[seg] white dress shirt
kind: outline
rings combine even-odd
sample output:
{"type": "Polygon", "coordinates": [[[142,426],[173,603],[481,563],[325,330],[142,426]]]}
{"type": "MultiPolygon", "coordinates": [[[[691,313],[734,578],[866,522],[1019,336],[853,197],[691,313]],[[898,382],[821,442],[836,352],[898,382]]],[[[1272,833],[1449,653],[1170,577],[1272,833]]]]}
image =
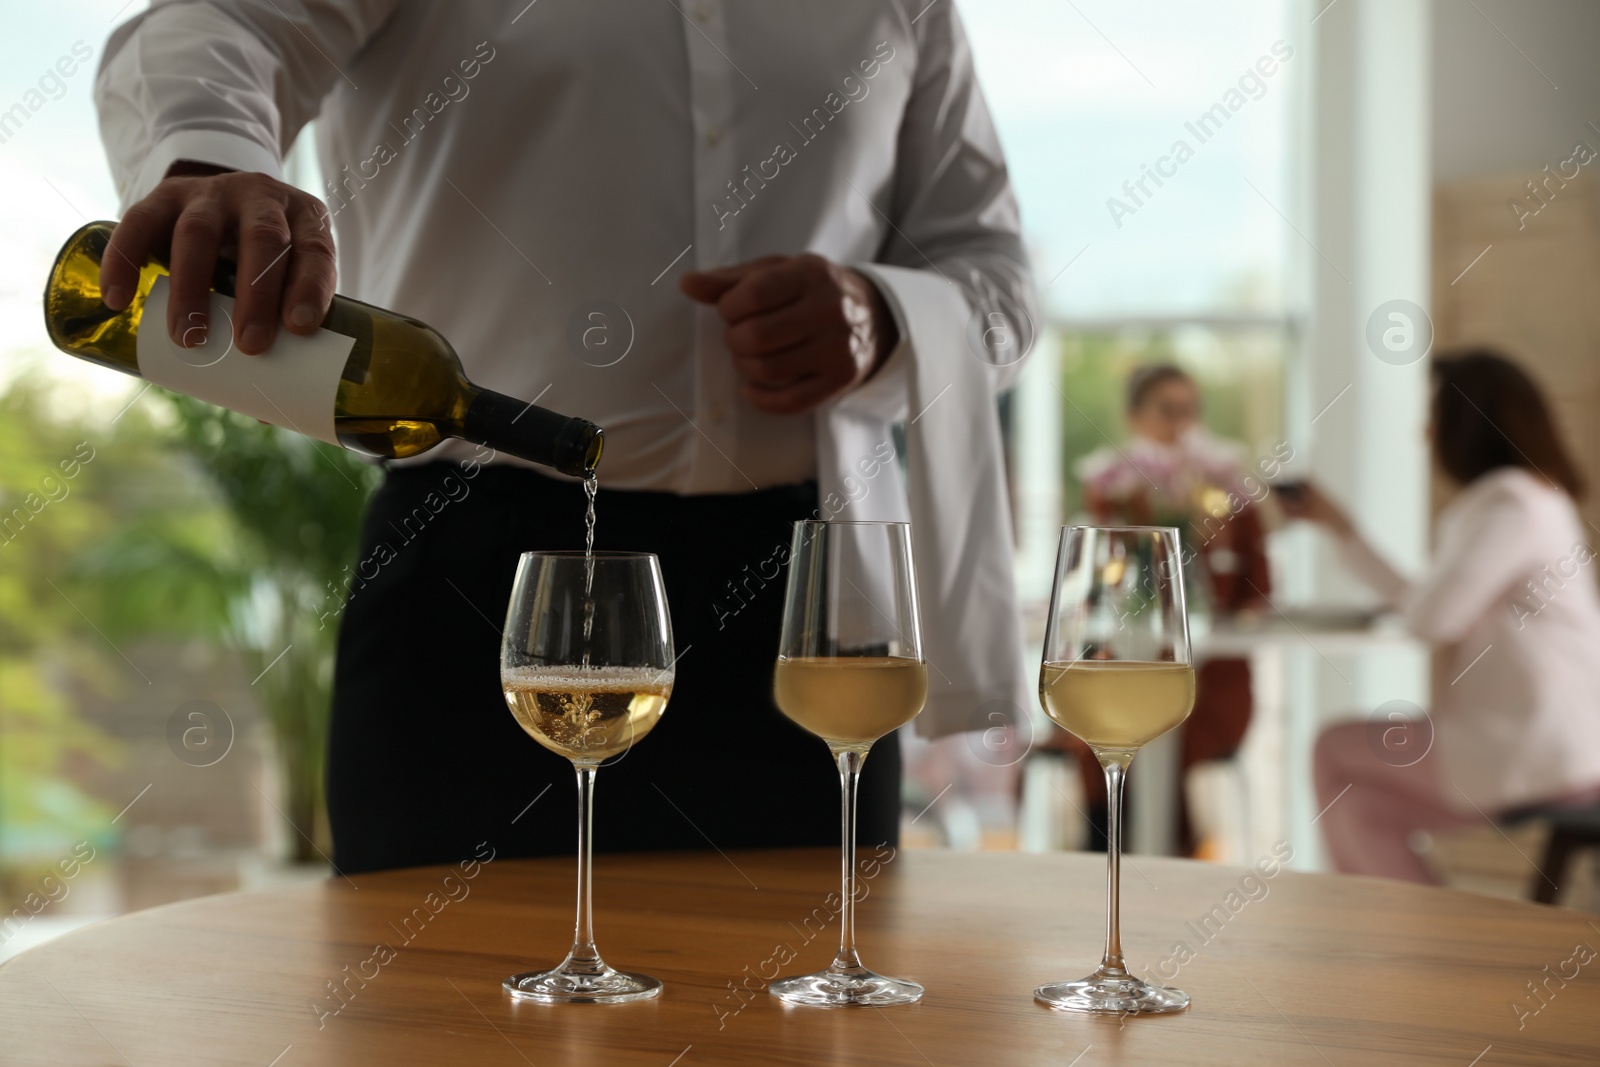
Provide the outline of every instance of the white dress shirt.
{"type": "MultiPolygon", "coordinates": [[[[988,711],[1027,703],[994,395],[1014,380],[1033,302],[1014,200],[953,0],[818,0],[784,5],[714,0],[470,0],[159,0],[113,33],[96,84],[103,136],[124,205],[143,197],[178,158],[279,175],[281,156],[312,117],[339,250],[340,292],[428,321],[451,341],[475,383],[599,423],[608,435],[602,485],[693,494],[742,492],[817,478],[826,518],[911,519],[933,693],[920,725],[929,734],[992,724],[988,711]],[[676,288],[679,273],[807,250],[858,268],[876,281],[901,329],[902,344],[866,386],[811,416],[767,415],[742,402],[716,310],[689,302],[676,288]],[[889,426],[908,419],[908,486],[902,484],[889,426]]],[[[474,447],[450,441],[425,457],[467,459],[474,447]]]]}
{"type": "Polygon", "coordinates": [[[1502,468],[1477,478],[1439,514],[1433,566],[1421,582],[1407,581],[1358,537],[1341,539],[1342,555],[1355,571],[1404,615],[1408,630],[1421,640],[1446,648],[1446,673],[1432,713],[1444,801],[1470,811],[1473,804],[1486,813],[1556,798],[1600,785],[1600,597],[1596,594],[1594,557],[1572,498],[1540,477],[1518,468],[1502,468]]]}

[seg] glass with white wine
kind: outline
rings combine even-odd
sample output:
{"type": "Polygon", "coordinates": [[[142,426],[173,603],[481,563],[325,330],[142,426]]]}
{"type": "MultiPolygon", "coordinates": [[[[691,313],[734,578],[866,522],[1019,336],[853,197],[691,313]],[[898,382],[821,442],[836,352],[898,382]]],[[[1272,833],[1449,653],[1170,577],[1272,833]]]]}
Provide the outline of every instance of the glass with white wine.
{"type": "Polygon", "coordinates": [[[501,684],[509,709],[526,732],[547,749],[570,760],[576,769],[579,798],[577,914],[573,947],[564,961],[552,970],[521,973],[504,980],[504,988],[513,996],[547,1003],[633,1001],[657,996],[662,984],[650,976],[617,971],[603,961],[594,944],[591,893],[593,792],[596,769],[603,760],[626,751],[650,732],[664,711],[674,683],[673,637],[658,560],[652,553],[524,552],[516,575],[502,639],[501,684]]]}
{"type": "Polygon", "coordinates": [[[1190,1004],[1187,993],[1150,984],[1131,975],[1125,967],[1120,940],[1119,891],[1122,793],[1126,769],[1140,747],[1186,720],[1193,705],[1195,686],[1189,639],[1178,530],[1167,527],[1068,527],[1062,529],[1041,667],[1040,698],[1048,717],[1090,746],[1106,774],[1108,814],[1107,940],[1101,967],[1085,979],[1044,985],[1035,990],[1035,998],[1053,1008],[1092,1013],[1180,1012],[1190,1004]]]}
{"type": "Polygon", "coordinates": [[[923,659],[908,524],[900,523],[796,521],[791,546],[784,615],[774,682],[775,703],[786,716],[827,743],[841,777],[842,812],[841,941],[835,961],[820,973],[772,981],[769,992],[786,1003],[825,1006],[850,1004],[885,1005],[915,1002],[924,990],[915,982],[878,975],[862,966],[855,945],[855,831],[858,777],[872,743],[912,720],[922,709],[927,693],[927,667],[923,659]]]}

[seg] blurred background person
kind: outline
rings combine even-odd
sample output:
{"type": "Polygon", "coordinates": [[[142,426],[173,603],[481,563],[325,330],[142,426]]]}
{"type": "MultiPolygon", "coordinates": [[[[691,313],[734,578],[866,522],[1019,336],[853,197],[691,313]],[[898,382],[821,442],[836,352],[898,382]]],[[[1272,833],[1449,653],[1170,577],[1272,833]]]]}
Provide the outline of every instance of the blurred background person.
{"type": "Polygon", "coordinates": [[[1533,380],[1509,359],[1489,349],[1472,348],[1436,357],[1429,434],[1438,471],[1453,493],[1437,518],[1433,565],[1418,581],[1403,576],[1372,549],[1342,510],[1314,485],[1279,497],[1287,515],[1317,522],[1332,534],[1347,565],[1403,616],[1409,632],[1442,652],[1444,685],[1436,687],[1431,729],[1418,725],[1415,744],[1432,744],[1422,757],[1403,756],[1385,742],[1390,723],[1348,722],[1326,728],[1315,745],[1314,770],[1322,827],[1331,860],[1339,871],[1423,882],[1438,881],[1411,844],[1418,833],[1477,823],[1520,807],[1600,799],[1600,608],[1589,563],[1594,557],[1574,503],[1583,491],[1583,479],[1559,438],[1549,407],[1533,380]]]}
{"type": "MultiPolygon", "coordinates": [[[[1085,488],[1085,508],[1097,524],[1174,525],[1183,531],[1190,612],[1226,616],[1263,606],[1272,586],[1260,513],[1244,483],[1247,472],[1243,446],[1211,436],[1202,422],[1201,394],[1195,379],[1174,364],[1151,364],[1134,369],[1127,380],[1125,411],[1129,440],[1121,446],[1107,445],[1079,461],[1078,472],[1085,488]]],[[[1201,835],[1191,821],[1183,782],[1190,768],[1202,762],[1232,758],[1242,742],[1253,712],[1249,662],[1241,658],[1214,658],[1198,665],[1194,712],[1180,729],[1179,848],[1184,855],[1205,854],[1201,835]]],[[[1090,748],[1061,731],[1050,739],[1077,755],[1091,826],[1091,847],[1105,847],[1105,797],[1102,771],[1090,748]]]]}

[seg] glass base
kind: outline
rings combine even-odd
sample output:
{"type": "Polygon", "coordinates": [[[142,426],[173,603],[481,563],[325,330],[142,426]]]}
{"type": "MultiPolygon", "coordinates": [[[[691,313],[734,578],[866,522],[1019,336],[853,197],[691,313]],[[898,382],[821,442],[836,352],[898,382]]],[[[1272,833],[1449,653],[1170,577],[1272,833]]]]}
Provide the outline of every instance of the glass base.
{"type": "Polygon", "coordinates": [[[846,971],[830,969],[810,975],[788,978],[772,982],[767,988],[770,994],[786,1003],[811,1006],[865,1005],[876,1006],[914,1003],[923,996],[924,988],[915,982],[887,977],[864,969],[846,971]]]}
{"type": "Polygon", "coordinates": [[[650,976],[618,971],[598,960],[591,964],[575,964],[569,959],[555,969],[541,972],[525,972],[511,976],[503,982],[503,989],[513,997],[544,1003],[614,1003],[649,999],[661,994],[662,982],[650,976]]]}
{"type": "Polygon", "coordinates": [[[1064,1011],[1100,1014],[1171,1013],[1185,1010],[1190,1004],[1189,995],[1179,990],[1150,984],[1130,975],[1109,973],[1102,970],[1082,980],[1044,985],[1034,991],[1035,998],[1051,1008],[1064,1011]]]}

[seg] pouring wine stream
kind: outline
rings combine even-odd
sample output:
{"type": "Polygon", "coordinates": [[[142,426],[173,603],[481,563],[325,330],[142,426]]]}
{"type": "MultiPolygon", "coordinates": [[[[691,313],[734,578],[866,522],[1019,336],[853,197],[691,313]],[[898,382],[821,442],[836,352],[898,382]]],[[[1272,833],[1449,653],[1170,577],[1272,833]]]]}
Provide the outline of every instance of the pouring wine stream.
{"type": "Polygon", "coordinates": [[[592,469],[587,472],[584,481],[584,489],[587,500],[585,527],[586,537],[583,634],[584,638],[583,664],[586,669],[589,665],[589,641],[593,625],[594,607],[591,593],[594,569],[594,558],[593,554],[596,519],[595,504],[598,488],[597,473],[592,469]]]}

